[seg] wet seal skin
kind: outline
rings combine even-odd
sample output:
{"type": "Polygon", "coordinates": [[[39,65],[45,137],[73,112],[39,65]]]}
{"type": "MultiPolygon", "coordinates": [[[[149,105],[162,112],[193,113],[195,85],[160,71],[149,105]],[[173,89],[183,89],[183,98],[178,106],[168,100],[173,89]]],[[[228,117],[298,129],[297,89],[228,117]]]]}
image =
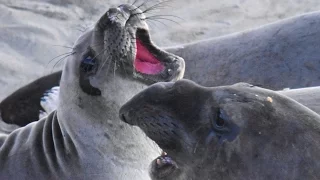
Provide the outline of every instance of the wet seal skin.
{"type": "Polygon", "coordinates": [[[204,87],[188,80],[181,80],[174,83],[156,83],[138,94],[120,108],[119,115],[123,121],[131,125],[139,127],[164,150],[163,154],[151,162],[150,173],[152,180],[172,180],[239,179],[320,179],[319,167],[320,147],[320,116],[306,107],[290,98],[274,91],[258,87],[245,83],[240,83],[229,86],[211,87],[204,87]]]}
{"type": "MultiPolygon", "coordinates": [[[[129,126],[118,119],[118,112],[122,104],[152,83],[160,81],[175,81],[183,77],[184,69],[184,59],[162,50],[153,44],[150,38],[146,17],[140,9],[133,5],[124,4],[117,7],[109,9],[98,21],[93,27],[84,32],[75,43],[73,47],[73,53],[68,57],[61,76],[59,93],[48,92],[43,100],[48,102],[51,97],[59,96],[57,109],[38,121],[26,125],[13,131],[6,128],[6,122],[1,121],[0,144],[0,179],[105,179],[114,180],[137,179],[149,179],[148,172],[149,163],[160,153],[140,129],[129,126]]],[[[48,103],[42,102],[42,106],[50,107],[48,103]]],[[[19,122],[15,116],[12,123],[19,122]]]]}

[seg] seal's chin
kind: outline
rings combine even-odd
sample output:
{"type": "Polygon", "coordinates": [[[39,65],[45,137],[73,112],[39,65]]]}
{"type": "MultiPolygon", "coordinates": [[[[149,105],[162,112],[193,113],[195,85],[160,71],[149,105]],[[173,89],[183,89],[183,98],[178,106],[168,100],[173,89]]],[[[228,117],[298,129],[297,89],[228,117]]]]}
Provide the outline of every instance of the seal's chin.
{"type": "Polygon", "coordinates": [[[151,75],[155,75],[161,73],[163,70],[164,72],[165,67],[161,61],[156,58],[143,44],[141,41],[142,40],[137,39],[136,41],[137,53],[136,57],[134,61],[134,67],[136,71],[141,73],[151,75]]]}

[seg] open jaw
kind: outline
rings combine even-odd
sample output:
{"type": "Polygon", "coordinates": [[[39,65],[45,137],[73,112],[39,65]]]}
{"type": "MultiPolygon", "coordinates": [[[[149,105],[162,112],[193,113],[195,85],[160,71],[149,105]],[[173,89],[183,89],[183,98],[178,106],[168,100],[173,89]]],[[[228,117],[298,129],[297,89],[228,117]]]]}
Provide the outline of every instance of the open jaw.
{"type": "Polygon", "coordinates": [[[155,54],[157,50],[154,46],[150,39],[150,37],[147,30],[143,31],[138,29],[137,31],[136,38],[136,55],[134,60],[133,65],[136,71],[143,74],[151,75],[155,75],[160,73],[164,71],[165,67],[164,62],[162,62],[157,58],[155,54]],[[151,49],[152,50],[154,51],[152,53],[151,49]]]}
{"type": "Polygon", "coordinates": [[[136,71],[144,74],[148,74],[153,75],[158,74],[163,71],[164,71],[165,67],[162,62],[155,57],[145,46],[140,39],[137,39],[136,41],[137,53],[134,62],[134,67],[136,71]]]}
{"type": "Polygon", "coordinates": [[[164,51],[159,48],[151,42],[150,36],[148,30],[144,29],[138,29],[136,33],[136,50],[135,57],[133,60],[133,65],[134,71],[137,76],[142,76],[146,78],[155,82],[162,81],[174,81],[179,79],[183,77],[184,71],[184,60],[181,58],[170,53],[164,51]]]}
{"type": "Polygon", "coordinates": [[[150,174],[153,180],[154,179],[162,179],[178,173],[180,171],[175,161],[164,152],[162,152],[162,154],[153,161],[151,162],[150,169],[150,174]]]}

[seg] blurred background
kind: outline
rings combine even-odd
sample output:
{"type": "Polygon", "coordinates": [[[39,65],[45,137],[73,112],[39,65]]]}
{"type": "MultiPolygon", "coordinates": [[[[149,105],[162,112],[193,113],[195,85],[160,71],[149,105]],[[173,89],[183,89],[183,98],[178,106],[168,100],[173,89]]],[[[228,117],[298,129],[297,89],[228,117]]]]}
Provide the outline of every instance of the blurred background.
{"type": "MultiPolygon", "coordinates": [[[[0,0],[0,96],[0,100],[16,89],[38,77],[51,73],[60,69],[63,64],[63,60],[59,64],[55,65],[63,54],[71,51],[70,47],[83,30],[94,23],[104,13],[111,7],[117,6],[124,3],[128,3],[132,4],[135,0],[0,0]]],[[[150,26],[152,38],[157,45],[162,46],[171,46],[220,36],[257,27],[283,19],[301,14],[320,10],[320,0],[160,0],[139,0],[134,4],[139,5],[144,4],[140,9],[145,9],[154,7],[153,11],[147,12],[147,16],[154,16],[148,22],[150,26]]]]}

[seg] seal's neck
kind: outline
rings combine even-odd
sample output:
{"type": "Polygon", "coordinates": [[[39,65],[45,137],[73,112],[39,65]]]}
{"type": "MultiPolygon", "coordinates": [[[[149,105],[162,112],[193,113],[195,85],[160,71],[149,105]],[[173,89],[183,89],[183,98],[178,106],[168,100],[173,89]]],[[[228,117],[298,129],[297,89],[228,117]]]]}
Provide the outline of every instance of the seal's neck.
{"type": "MultiPolygon", "coordinates": [[[[76,117],[77,121],[85,121],[82,123],[94,123],[99,121],[104,122],[108,120],[119,122],[118,113],[121,106],[139,92],[148,86],[136,80],[133,80],[132,75],[126,74],[121,74],[122,72],[115,69],[99,73],[90,79],[90,83],[101,91],[101,96],[93,96],[83,91],[80,86],[80,70],[73,67],[77,67],[74,62],[68,62],[63,72],[60,84],[60,92],[58,113],[67,115],[66,116],[82,114],[82,117],[87,117],[80,119],[76,117]]],[[[113,67],[113,63],[109,66],[113,67]]]]}
{"type": "Polygon", "coordinates": [[[154,143],[146,137],[144,133],[139,128],[130,126],[124,123],[119,119],[118,114],[120,107],[134,95],[146,87],[142,84],[121,76],[116,73],[110,72],[105,76],[105,81],[100,80],[100,84],[99,88],[102,92],[101,96],[92,96],[83,92],[79,86],[79,77],[76,70],[67,64],[63,73],[61,81],[60,90],[59,105],[57,110],[58,120],[64,132],[68,134],[74,141],[76,147],[82,154],[86,154],[85,158],[91,158],[90,162],[96,162],[91,168],[104,167],[103,171],[110,171],[110,159],[122,169],[127,172],[133,169],[135,171],[140,168],[139,172],[147,173],[147,169],[151,161],[158,156],[160,151],[154,143]]]}

